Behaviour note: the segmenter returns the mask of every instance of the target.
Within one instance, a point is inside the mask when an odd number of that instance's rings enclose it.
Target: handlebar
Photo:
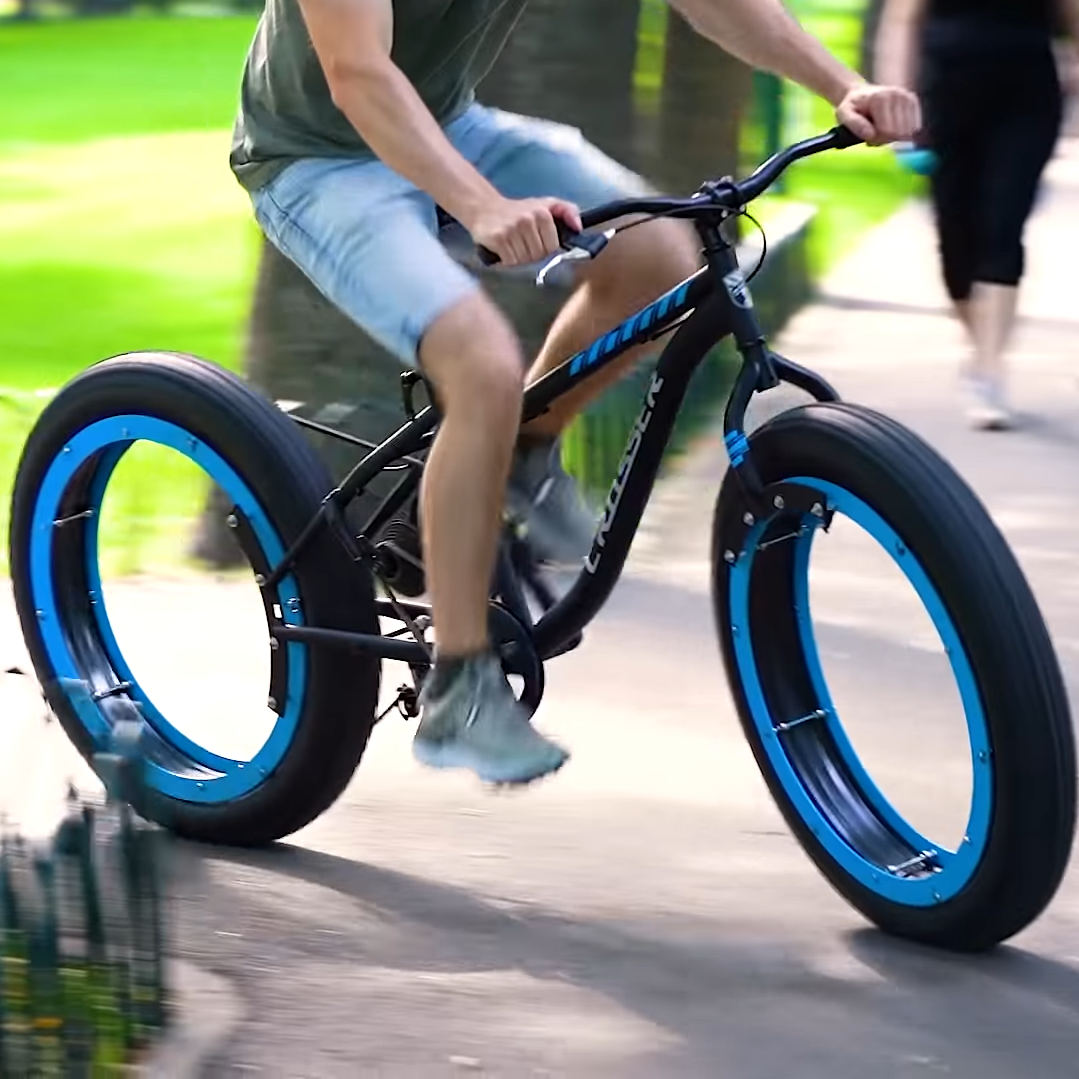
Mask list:
[[[581,214],[583,232],[577,233],[556,221],[561,245],[566,250],[576,249],[582,251],[582,257],[594,258],[607,244],[609,236],[592,232],[596,227],[623,216],[638,215],[690,218],[718,210],[738,211],[767,191],[791,165],[798,161],[825,151],[846,149],[860,144],[864,141],[844,126],[837,126],[828,133],[799,142],[777,153],[763,163],[745,180],[738,182],[730,180],[708,182],[691,198],[654,197],[620,200],[596,207]],[[495,266],[500,260],[496,253],[477,245],[477,253],[483,265]]]
[[[795,162],[828,150],[844,150],[860,144],[864,141],[844,126],[838,126],[826,134],[805,140],[778,153],[761,165],[748,179],[733,185],[734,203],[729,209],[739,209],[758,198],[779,179],[783,172]]]

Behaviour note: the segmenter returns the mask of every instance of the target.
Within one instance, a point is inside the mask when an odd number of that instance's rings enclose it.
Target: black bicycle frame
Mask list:
[[[526,421],[544,413],[550,405],[634,347],[674,331],[659,358],[606,503],[588,559],[571,589],[534,622],[503,543],[493,592],[520,623],[531,628],[537,653],[542,661],[566,649],[604,605],[619,578],[657,476],[692,375],[711,350],[731,334],[744,360],[725,413],[725,439],[732,466],[745,486],[751,506],[761,489],[743,428],[746,408],[753,395],[785,381],[798,386],[820,400],[838,400],[838,395],[823,379],[768,350],[735,249],[721,232],[730,210],[718,210],[695,217],[707,261],[700,271],[530,386],[524,394],[523,416]],[[333,492],[266,582],[267,587],[285,575],[317,528],[333,523],[358,560],[371,555],[369,539],[404,503],[419,483],[423,462],[412,456],[429,444],[440,418],[435,405],[427,406],[360,461]],[[300,626],[279,626],[274,632],[282,638],[347,646],[422,666],[431,662],[426,647],[417,641]],[[375,511],[358,538],[343,531],[342,512],[384,468],[403,463],[406,473]],[[393,603],[379,608],[386,615],[415,617],[430,611],[423,604]]]

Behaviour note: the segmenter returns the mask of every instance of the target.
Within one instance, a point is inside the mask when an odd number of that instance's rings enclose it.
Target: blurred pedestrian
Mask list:
[[[930,180],[945,285],[972,342],[972,355],[962,372],[971,422],[982,429],[1003,429],[1012,425],[1007,397],[1005,355],[1015,323],[1019,287],[1025,268],[1024,231],[1061,130],[1064,105],[1055,41],[1060,30],[1079,43],[1079,0],[887,0],[877,40],[877,79],[920,91],[926,122],[918,144],[932,152]]]

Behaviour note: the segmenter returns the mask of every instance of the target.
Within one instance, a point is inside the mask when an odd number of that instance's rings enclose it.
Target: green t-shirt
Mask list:
[[[240,109],[234,130],[230,163],[241,184],[251,191],[265,185],[291,162],[302,157],[364,157],[372,154],[358,133],[333,102],[322,68],[313,47],[297,0],[267,0],[245,64]],[[496,60],[528,0],[392,0],[394,19],[392,58],[412,83],[436,119],[444,125],[461,115],[474,99],[474,90]]]

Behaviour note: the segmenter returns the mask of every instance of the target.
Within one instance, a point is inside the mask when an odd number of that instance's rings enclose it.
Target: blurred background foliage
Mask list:
[[[260,4],[112,0],[0,0],[0,526],[6,535],[7,498],[21,445],[35,417],[55,388],[103,356],[145,348],[189,352],[245,373],[274,395],[333,401],[349,394],[388,399],[398,371],[347,326],[317,310],[318,297],[264,252],[245,197],[227,170],[228,141],[243,60]],[[779,145],[832,126],[830,108],[794,86],[749,71],[695,34],[660,0],[533,0],[507,51],[480,94],[489,103],[574,124],[596,143],[670,192],[689,192],[708,176],[750,168]],[[782,189],[756,206],[765,227],[788,202],[809,203],[817,209],[808,244],[809,273],[816,279],[911,192],[911,183],[885,151],[858,150],[817,158],[791,171]],[[131,572],[184,556],[175,522],[198,518],[206,492],[190,467],[147,449],[124,473],[117,524],[104,541],[113,570]],[[598,491],[621,455],[625,426],[638,404],[630,385],[580,423],[566,443],[570,466]],[[863,65],[864,25],[874,15],[868,0],[789,0],[798,19],[852,65]],[[519,282],[499,284],[528,341],[541,337],[550,308]],[[724,376],[717,367],[699,406],[712,410],[722,393]],[[261,312],[300,311],[279,334]],[[367,384],[356,383],[357,358],[372,371]],[[299,298],[291,307],[277,303],[290,289]]]

